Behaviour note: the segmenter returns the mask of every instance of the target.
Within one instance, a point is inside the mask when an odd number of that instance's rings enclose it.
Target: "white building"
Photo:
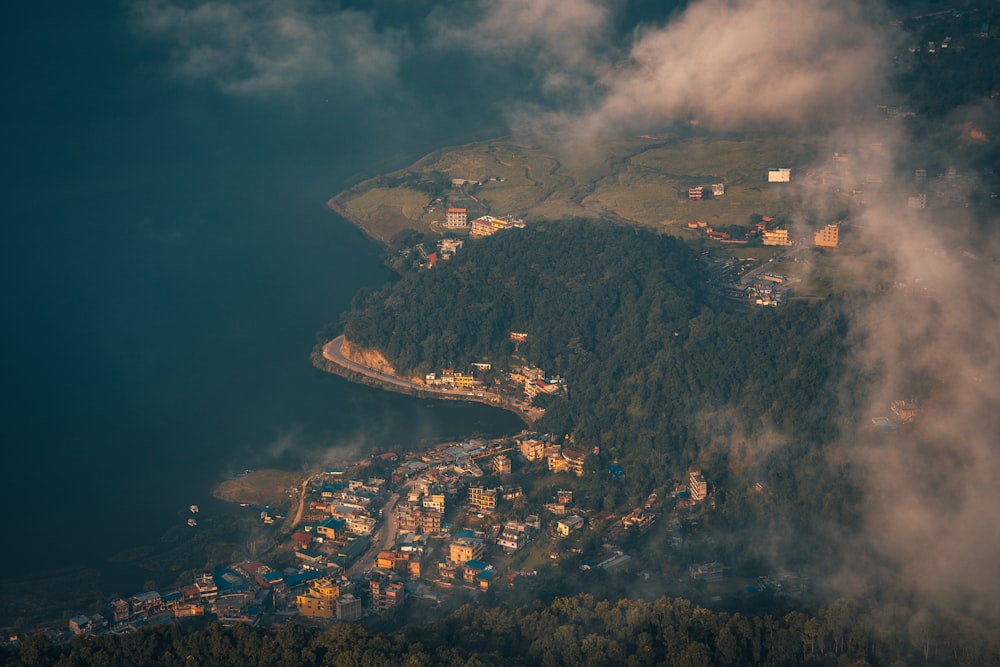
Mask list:
[[[768,183],[781,182],[790,182],[791,168],[775,168],[773,167],[768,170]]]

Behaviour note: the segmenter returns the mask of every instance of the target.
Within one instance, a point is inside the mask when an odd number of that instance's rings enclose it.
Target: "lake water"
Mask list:
[[[398,166],[441,144],[457,143],[502,132],[499,116],[471,103],[450,108],[447,118],[434,116],[448,92],[430,93],[425,107],[369,110],[363,101],[342,100],[334,90],[299,93],[293,101],[229,97],[206,83],[178,81],[164,74],[164,46],[147,44],[130,29],[123,7],[30,3],[2,27],[7,89],[2,114],[4,200],[3,461],[0,476],[5,532],[0,558],[6,585],[0,589],[0,627],[23,615],[22,597],[45,587],[48,573],[87,578],[96,594],[133,593],[148,579],[173,583],[138,566],[128,554],[157,552],[183,519],[188,504],[217,509],[209,494],[219,481],[245,468],[300,468],[346,451],[517,432],[523,424],[511,414],[474,404],[427,402],[358,386],[312,369],[308,358],[318,330],[345,310],[360,286],[376,287],[391,279],[374,244],[325,208],[325,201],[360,176]]]

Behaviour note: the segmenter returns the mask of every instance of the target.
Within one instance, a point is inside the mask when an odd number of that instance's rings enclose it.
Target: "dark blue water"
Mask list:
[[[141,588],[140,572],[110,562],[115,555],[134,548],[155,549],[189,503],[207,503],[216,482],[244,468],[282,467],[295,470],[353,446],[362,454],[372,447],[514,432],[522,426],[515,416],[483,406],[424,402],[351,384],[313,369],[308,358],[317,330],[338,317],[360,286],[379,286],[392,277],[379,261],[380,249],[325,208],[324,202],[357,177],[403,163],[434,147],[500,132],[499,117],[462,104],[440,117],[446,89],[421,107],[368,109],[371,100],[352,100],[330,91],[300,94],[293,99],[250,99],[227,96],[207,83],[179,81],[163,74],[164,46],[146,43],[129,29],[124,8],[30,4],[1,29],[6,78],[1,115],[3,204],[2,433],[3,461],[0,473],[5,535],[0,560],[5,579],[30,578],[49,571],[97,570],[100,590],[127,592]]]

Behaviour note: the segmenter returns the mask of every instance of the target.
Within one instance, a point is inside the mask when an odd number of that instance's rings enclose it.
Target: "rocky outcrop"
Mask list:
[[[348,359],[354,362],[384,373],[392,375],[396,374],[394,367],[388,361],[381,352],[376,349],[368,349],[357,346],[345,339],[341,348],[341,354]]]

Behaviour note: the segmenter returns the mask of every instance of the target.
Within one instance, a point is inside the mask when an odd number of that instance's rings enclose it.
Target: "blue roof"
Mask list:
[[[465,563],[466,567],[477,569],[484,569],[489,566],[487,563],[482,561],[476,560],[470,560]]]
[[[162,600],[165,602],[170,602],[178,600],[182,597],[181,593],[178,591],[173,591],[162,596]]]
[[[291,588],[315,579],[319,578],[323,575],[318,572],[305,572],[298,574],[292,575],[285,577],[285,583]]]
[[[323,527],[337,529],[344,527],[346,525],[345,521],[335,518],[329,518],[318,524]]]
[[[474,537],[475,534],[473,530],[469,529],[461,529],[455,533],[455,539],[464,538],[469,538]]]

